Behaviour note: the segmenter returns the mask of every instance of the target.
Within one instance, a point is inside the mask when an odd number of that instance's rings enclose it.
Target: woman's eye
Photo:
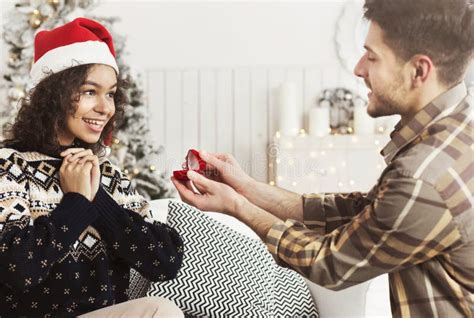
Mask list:
[[[84,93],[82,94],[92,96],[96,93],[95,92],[94,90],[87,90],[82,92]]]
[[[115,96],[115,92],[109,92],[108,95],[111,99],[112,98]]]

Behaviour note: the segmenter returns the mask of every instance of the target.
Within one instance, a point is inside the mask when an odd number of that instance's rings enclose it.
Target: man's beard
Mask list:
[[[401,77],[398,77],[395,82],[391,83],[386,87],[382,89],[372,90],[372,95],[369,100],[368,113],[373,118],[398,114],[401,114],[403,107],[401,106],[401,102],[403,97],[406,93],[403,87],[403,81]],[[366,85],[370,88],[372,86]]]

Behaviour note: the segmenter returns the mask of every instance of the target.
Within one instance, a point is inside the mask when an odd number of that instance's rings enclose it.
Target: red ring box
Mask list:
[[[173,171],[173,176],[177,179],[181,181],[188,181],[187,173],[190,169],[201,174],[203,174],[206,166],[206,162],[202,160],[200,156],[199,155],[199,151],[195,150],[196,149],[192,149],[188,151],[188,152],[185,159],[186,160],[183,164],[183,170],[179,170]]]

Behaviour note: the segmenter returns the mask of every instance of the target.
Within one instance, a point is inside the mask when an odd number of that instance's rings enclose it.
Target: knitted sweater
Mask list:
[[[129,284],[129,274],[132,267],[145,277],[153,281],[174,279],[181,265],[183,254],[182,240],[175,230],[164,224],[153,222],[149,204],[132,189],[130,182],[114,165],[107,161],[101,163],[101,183],[95,199],[91,202],[79,193],[63,193],[59,183],[59,169],[63,160],[34,152],[21,152],[3,147],[0,151],[0,317],[21,316],[70,316],[80,314],[127,300],[127,288]]]

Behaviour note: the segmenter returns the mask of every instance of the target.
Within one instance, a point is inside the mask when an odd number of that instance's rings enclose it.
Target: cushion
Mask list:
[[[185,203],[169,201],[167,223],[179,232],[184,242],[185,250],[183,264],[176,279],[169,281],[152,283],[147,295],[164,297],[173,301],[189,316],[197,316],[220,317],[224,316],[253,317],[271,316],[282,317],[318,317],[318,313],[306,284],[299,274],[289,269],[278,266],[262,242],[245,236],[218,222]]]

